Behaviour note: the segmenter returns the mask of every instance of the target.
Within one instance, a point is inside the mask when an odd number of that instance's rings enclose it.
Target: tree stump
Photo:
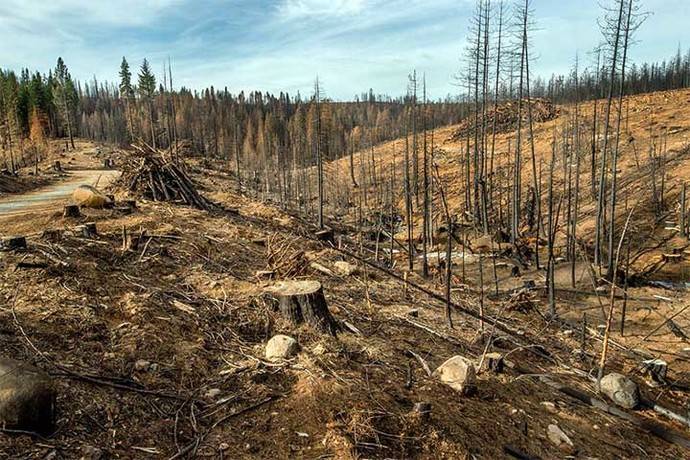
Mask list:
[[[10,429],[24,430],[46,435],[52,432],[54,428],[56,393],[52,380],[42,371],[28,364],[2,357],[0,361],[0,373],[3,377],[0,381],[0,426]]]
[[[137,204],[136,200],[125,200],[125,206],[126,206],[132,209],[132,210],[137,209]]]
[[[63,236],[63,231],[59,229],[48,229],[43,231],[41,235],[41,239],[52,242],[57,242],[61,240]]]
[[[62,172],[62,169],[60,161],[55,161],[53,165],[53,170],[56,172]]]
[[[9,251],[13,251],[22,249],[26,249],[27,245],[25,236],[10,236],[12,237],[3,238],[0,242],[0,250]]]
[[[317,281],[282,281],[266,289],[265,293],[274,298],[282,315],[296,325],[306,323],[320,331],[335,335],[341,329],[329,311],[321,283]]]
[[[317,231],[315,234],[316,239],[320,241],[328,243],[335,244],[334,231],[331,229],[322,229],[324,230]]]
[[[90,222],[76,227],[75,228],[76,233],[85,238],[90,239],[95,237],[98,235],[96,223]]]
[[[64,207],[63,216],[65,218],[77,218],[81,216],[80,210],[78,205],[67,205]]]

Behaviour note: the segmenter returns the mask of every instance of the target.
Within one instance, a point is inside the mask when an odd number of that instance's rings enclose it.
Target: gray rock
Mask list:
[[[146,360],[140,359],[136,361],[134,365],[134,369],[139,372],[145,372],[149,370],[151,366],[151,363]]]
[[[434,374],[442,382],[459,392],[463,394],[469,394],[476,388],[476,370],[474,364],[469,360],[461,356],[454,356],[437,368]]]
[[[52,432],[55,416],[55,403],[56,393],[51,379],[41,370],[28,364],[5,358],[0,358],[0,410],[0,424],[7,428],[30,431],[42,434],[46,434]]]
[[[601,380],[600,387],[601,392],[611,399],[618,406],[628,409],[635,409],[639,404],[640,398],[639,389],[636,383],[622,374],[616,373],[610,373]]]
[[[547,435],[549,439],[553,444],[562,449],[571,449],[575,446],[570,439],[558,426],[554,424],[549,424],[547,431]]]
[[[265,355],[267,360],[272,361],[278,361],[284,359],[289,359],[297,354],[299,346],[296,340],[291,337],[283,335],[277,335],[270,339],[266,346]]]

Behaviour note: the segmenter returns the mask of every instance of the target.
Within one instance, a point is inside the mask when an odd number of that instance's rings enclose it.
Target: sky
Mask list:
[[[408,75],[413,69],[426,76],[429,96],[439,98],[460,93],[456,82],[476,1],[472,0],[43,0],[0,0],[0,68],[42,70],[52,69],[58,56],[62,56],[76,80],[116,81],[120,62],[124,55],[135,69],[146,57],[161,76],[164,63],[170,57],[175,86],[227,88],[234,93],[254,90],[310,94],[317,74],[328,97],[345,101],[372,88],[376,94],[404,95]],[[599,5],[612,0],[532,0],[535,28],[532,37],[532,73],[548,76],[552,73],[565,73],[571,68],[577,53],[585,66],[591,59],[587,53],[602,40],[596,19],[603,14]],[[630,56],[632,61],[661,60],[673,56],[679,46],[690,47],[690,0],[642,0],[644,10],[652,12],[637,34]]]

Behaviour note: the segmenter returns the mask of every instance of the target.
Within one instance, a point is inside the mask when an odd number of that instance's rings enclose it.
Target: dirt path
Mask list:
[[[16,217],[60,208],[70,200],[71,195],[75,188],[81,185],[98,185],[101,189],[113,182],[119,175],[119,171],[109,170],[76,170],[68,172],[69,176],[62,181],[24,194],[12,195],[0,199],[0,219],[11,217]]]

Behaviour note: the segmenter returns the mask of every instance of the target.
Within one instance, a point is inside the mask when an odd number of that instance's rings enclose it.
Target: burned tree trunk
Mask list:
[[[335,335],[340,329],[338,324],[329,311],[321,283],[317,281],[282,281],[266,289],[266,293],[275,300],[282,315],[296,325],[306,323],[320,331]]]

